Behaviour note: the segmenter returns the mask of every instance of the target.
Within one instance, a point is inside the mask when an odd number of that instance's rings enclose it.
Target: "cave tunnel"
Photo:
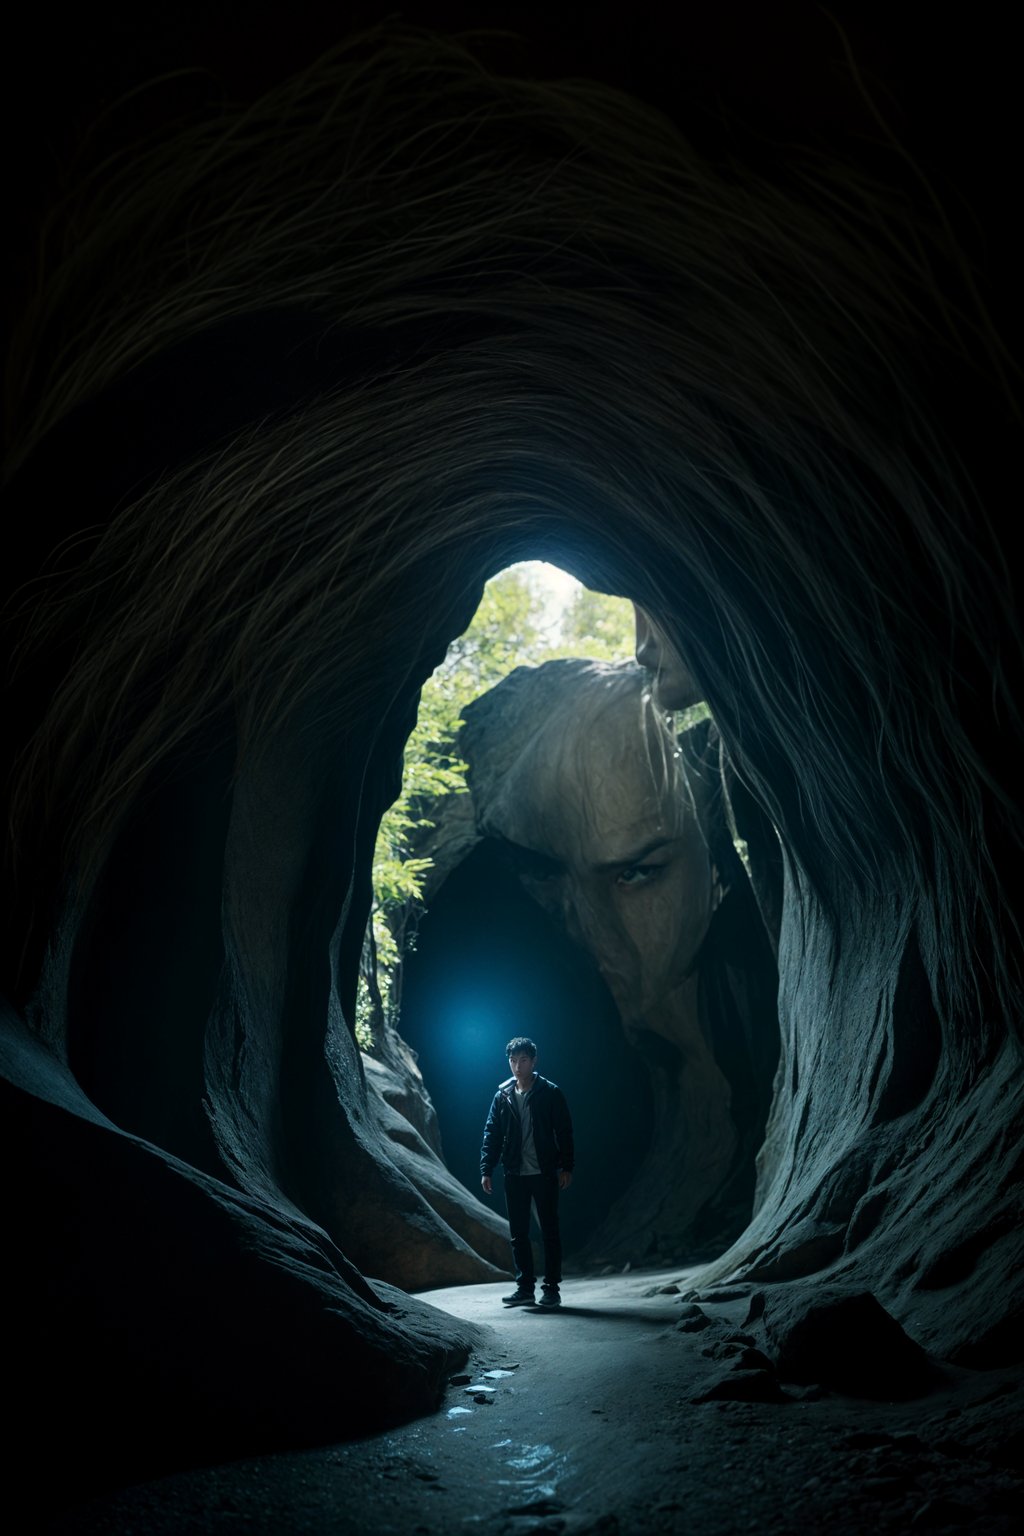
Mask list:
[[[448,1087],[479,1117],[511,1026],[477,1008],[473,963],[534,1017],[553,1075],[580,1086],[581,1124],[600,1119],[609,1053],[632,1098],[611,1182],[651,1163],[644,1115],[710,1077],[681,1070],[659,1031],[623,1053],[603,986],[479,850],[468,854],[428,914],[408,974],[407,1022],[430,1097],[403,1042],[364,1061],[354,1031],[377,827],[396,795],[422,686],[469,623],[488,579],[514,561],[540,558],[637,604],[711,709],[718,747],[695,744],[734,865],[687,1039],[693,1061],[713,1058],[702,1020],[726,1020],[718,1105],[742,1103],[751,1135],[711,1226],[698,1230],[679,1167],[702,1096],[675,1117],[650,1178],[668,1213],[653,1249],[624,1230],[611,1266],[652,1265],[645,1343],[615,1352],[616,1309],[598,1305],[580,1362],[606,1355],[623,1404],[644,1361],[679,1361],[656,1379],[667,1463],[646,1488],[650,1406],[585,1435],[574,1407],[529,1444],[556,1453],[567,1434],[632,1481],[636,1520],[579,1490],[577,1510],[544,1496],[501,1515],[581,1531],[679,1530],[680,1488],[715,1489],[708,1530],[737,1529],[726,1482],[743,1483],[747,1529],[771,1478],[778,1518],[854,1531],[963,1524],[1002,1533],[1018,1500],[1024,1264],[1019,886],[1022,651],[1013,560],[1017,463],[1005,185],[982,147],[1006,90],[941,90],[965,68],[958,29],[945,72],[907,70],[906,138],[934,126],[922,163],[876,117],[836,30],[808,45],[814,88],[801,94],[802,50],[770,53],[793,92],[765,82],[758,48],[740,78],[763,117],[721,110],[731,71],[671,73],[679,36],[649,73],[606,26],[604,71],[564,50],[539,70],[391,24],[322,57],[301,81],[252,82],[244,112],[215,99],[95,164],[56,213],[12,324],[5,480],[2,1005],[0,1071],[13,1502],[98,1531],[78,1501],[170,1474],[285,1456],[328,1448],[379,1526],[389,1496],[435,1475],[410,1439],[391,1461],[387,1436],[452,1430],[445,1395],[467,1362],[513,1360],[503,1317],[473,1310],[509,1278],[507,1223],[471,1189],[470,1145],[443,1104]],[[207,1483],[198,1531],[243,1507],[256,1530],[288,1529],[251,1480],[224,1497]],[[849,1430],[835,1487],[815,1470],[824,1425]],[[595,1207],[565,1201],[574,1246],[596,1264]],[[807,1460],[791,1467],[776,1418],[805,1409]],[[729,1421],[754,1444],[761,1480],[719,1454]],[[502,915],[500,947],[473,937],[484,883]],[[881,1447],[892,1514],[881,1517],[862,1483]],[[557,1389],[558,1361],[523,1343],[524,1373]],[[457,1018],[459,985],[488,1043],[443,1033]],[[323,1489],[317,1529],[361,1530]],[[770,1014],[773,1028],[743,1046],[743,1019]],[[448,1082],[453,1055],[481,1076]]]

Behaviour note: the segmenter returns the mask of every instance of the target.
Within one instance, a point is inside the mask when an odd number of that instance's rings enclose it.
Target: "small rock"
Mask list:
[[[709,1345],[702,1348],[701,1353],[703,1357],[716,1360],[735,1359],[741,1354],[743,1346],[719,1338],[715,1338]]]
[[[774,1374],[774,1367],[768,1357],[755,1347],[743,1347],[731,1368],[735,1370],[766,1370]]]
[[[686,1333],[697,1333],[713,1325],[713,1320],[698,1306],[693,1306],[688,1308],[675,1324],[675,1330]]]
[[[486,1371],[482,1374],[489,1380],[494,1379],[508,1378],[513,1374],[512,1370],[499,1368]]]
[[[454,1386],[459,1386],[467,1384],[471,1382],[471,1376],[467,1373],[460,1373],[449,1377],[449,1383]]]
[[[493,1405],[494,1401],[493,1397],[485,1393],[477,1393],[473,1399],[476,1403],[486,1405]]]
[[[878,1431],[855,1431],[845,1436],[843,1443],[850,1448],[861,1449],[877,1449],[891,1445],[894,1439],[889,1433]]]
[[[773,1373],[762,1370],[730,1372],[721,1377],[702,1393],[690,1400],[695,1404],[715,1401],[777,1403],[787,1401]]]
[[[744,1328],[763,1318],[766,1302],[765,1292],[753,1292],[750,1298],[747,1314],[744,1320]]]

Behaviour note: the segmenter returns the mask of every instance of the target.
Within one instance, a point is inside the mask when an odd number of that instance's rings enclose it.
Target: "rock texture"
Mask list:
[[[1021,1393],[1010,1372],[980,1373],[951,1369],[928,1398],[890,1402],[783,1383],[727,1310],[709,1302],[706,1331],[691,1336],[673,1328],[671,1300],[637,1294],[651,1274],[575,1281],[571,1300],[557,1316],[517,1308],[475,1351],[469,1367],[450,1378],[443,1411],[389,1433],[349,1444],[180,1473],[74,1509],[39,1536],[125,1536],[141,1529],[154,1536],[227,1536],[241,1527],[261,1536],[353,1536],[368,1531],[530,1526],[588,1536],[699,1530],[713,1536],[752,1529],[902,1536],[920,1531],[1010,1536],[1017,1531],[1024,1480],[1020,1457]],[[486,1285],[430,1294],[429,1300],[469,1322],[490,1323],[502,1287]]]
[[[1021,1169],[1017,1137],[1024,1110],[1019,1051],[1012,1040],[979,1050],[938,1013],[914,943],[902,937],[895,903],[881,902],[870,925],[861,913],[843,918],[839,973],[829,962],[835,943],[804,903],[802,915],[789,888],[780,959],[783,1049],[766,1141],[760,1154],[758,1210],[743,1238],[710,1267],[709,1278],[846,1284],[868,1274],[879,1299],[929,1349],[965,1364],[988,1366],[1024,1353],[1024,1246],[1018,1217]]]
[[[967,112],[957,89],[941,90],[937,152],[915,153],[913,112],[891,128],[831,31],[812,100],[843,80],[845,112],[808,136],[799,91],[745,135],[710,93],[659,49],[656,110],[565,67],[566,84],[528,66],[522,80],[392,24],[234,115],[152,136],[103,162],[65,215],[48,222],[12,351],[0,618],[6,655],[0,743],[0,983],[13,1022],[5,1026],[6,1307],[26,1351],[10,1364],[6,1391],[20,1408],[19,1470],[37,1428],[65,1454],[115,1385],[113,1433],[99,1435],[106,1473],[135,1474],[143,1449],[191,1460],[348,1432],[422,1408],[466,1344],[465,1329],[377,1286],[494,1278],[478,1216],[466,1219],[432,1154],[391,1134],[351,1035],[375,831],[396,790],[419,687],[469,621],[487,577],[520,557],[554,559],[594,588],[633,597],[685,661],[722,734],[732,809],[778,954],[781,1051],[751,1224],[703,1277],[804,1290],[823,1282],[868,1292],[930,1356],[968,1371],[1024,1357],[1024,1083],[1019,909],[1024,673],[1016,560],[1019,457],[1013,363],[1000,327],[1016,287],[1004,166],[992,170],[988,88]],[[720,1129],[725,1091],[692,1034]],[[147,1434],[172,1401],[180,1440]]]
[[[83,1491],[204,1461],[215,1445],[221,1455],[328,1441],[405,1419],[435,1406],[451,1368],[466,1358],[478,1332],[378,1281],[367,1282],[320,1228],[292,1206],[253,1198],[115,1126],[87,1098],[66,1068],[5,1009],[0,1024],[0,1088],[5,1166],[32,1173],[12,1180],[5,1204],[5,1231],[9,1249],[4,1300],[23,1345],[9,1360],[8,1380],[19,1410],[10,1427],[10,1499],[36,1498],[46,1446],[60,1447],[59,1487]],[[356,1379],[362,1383],[358,1401],[347,1388]]]

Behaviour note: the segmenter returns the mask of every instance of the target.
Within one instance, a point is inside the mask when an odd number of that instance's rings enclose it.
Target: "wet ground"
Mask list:
[[[935,1391],[911,1403],[870,1402],[783,1385],[774,1401],[742,1401],[743,1393],[763,1394],[765,1379],[744,1344],[745,1292],[702,1292],[698,1305],[708,1321],[695,1330],[686,1276],[662,1271],[566,1281],[561,1312],[500,1306],[507,1283],[431,1292],[423,1300],[490,1328],[488,1344],[450,1384],[438,1413],[372,1439],[183,1473],[126,1489],[71,1511],[45,1527],[48,1536],[222,1536],[229,1531],[254,1536],[442,1536],[485,1529],[489,1536],[640,1536],[698,1531],[707,1536],[736,1532],[1015,1532],[1024,1506],[1024,1485],[1016,1469],[1022,1394],[1020,1372],[946,1372]]]

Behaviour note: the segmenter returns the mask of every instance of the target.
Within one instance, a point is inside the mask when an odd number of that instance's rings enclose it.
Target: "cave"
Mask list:
[[[57,1532],[238,1528],[303,1529],[414,1531],[491,1517],[508,1529],[624,1534],[679,1529],[695,1507],[710,1531],[756,1528],[760,1500],[781,1528],[1008,1530],[1019,1501],[1024,1264],[1019,925],[1021,641],[1013,565],[1016,416],[1005,188],[983,152],[1001,96],[948,35],[962,89],[952,106],[930,72],[906,65],[895,128],[852,64],[846,31],[819,17],[764,84],[756,25],[702,77],[672,31],[626,46],[604,18],[602,59],[552,41],[550,57],[387,23],[315,58],[304,73],[236,82],[244,104],[151,101],[113,158],[101,140],[52,215],[29,196],[25,217],[46,236],[12,315],[5,490],[4,860],[0,1037],[11,1507]],[[605,1049],[619,1051],[620,1013],[588,959],[544,924],[480,827],[428,912],[409,972],[409,1034],[365,1061],[353,1033],[375,834],[397,791],[421,687],[469,623],[489,577],[521,559],[545,559],[651,616],[712,712],[700,751],[731,876],[704,989],[713,1020],[772,1017],[748,1092],[737,1201],[705,1230],[669,1220],[657,1244],[601,1252],[595,1202],[566,1217],[582,1263],[576,1328],[595,1327],[567,1375],[603,1357],[619,1394],[566,1415],[557,1352],[544,1353],[494,1302],[509,1274],[507,1225],[467,1184],[469,1156],[443,1110],[446,1044],[430,1000],[480,954],[523,1008],[586,1006]],[[517,1467],[528,1497],[464,1481],[459,1508],[441,1517],[432,1437],[523,1411],[502,1389],[518,1369],[553,1411],[533,1450],[592,1458],[569,1503]],[[678,1081],[643,1041],[610,1189],[620,1201],[661,1123],[648,1096]],[[597,1113],[602,1073],[568,1033],[557,1049]],[[503,912],[504,950],[467,938],[483,887]],[[823,1433],[844,1436],[842,1475],[815,1471]],[[657,1414],[630,1386],[657,1352]],[[628,1348],[615,1331],[629,1312],[644,1340]],[[757,951],[756,988],[736,959]]]

